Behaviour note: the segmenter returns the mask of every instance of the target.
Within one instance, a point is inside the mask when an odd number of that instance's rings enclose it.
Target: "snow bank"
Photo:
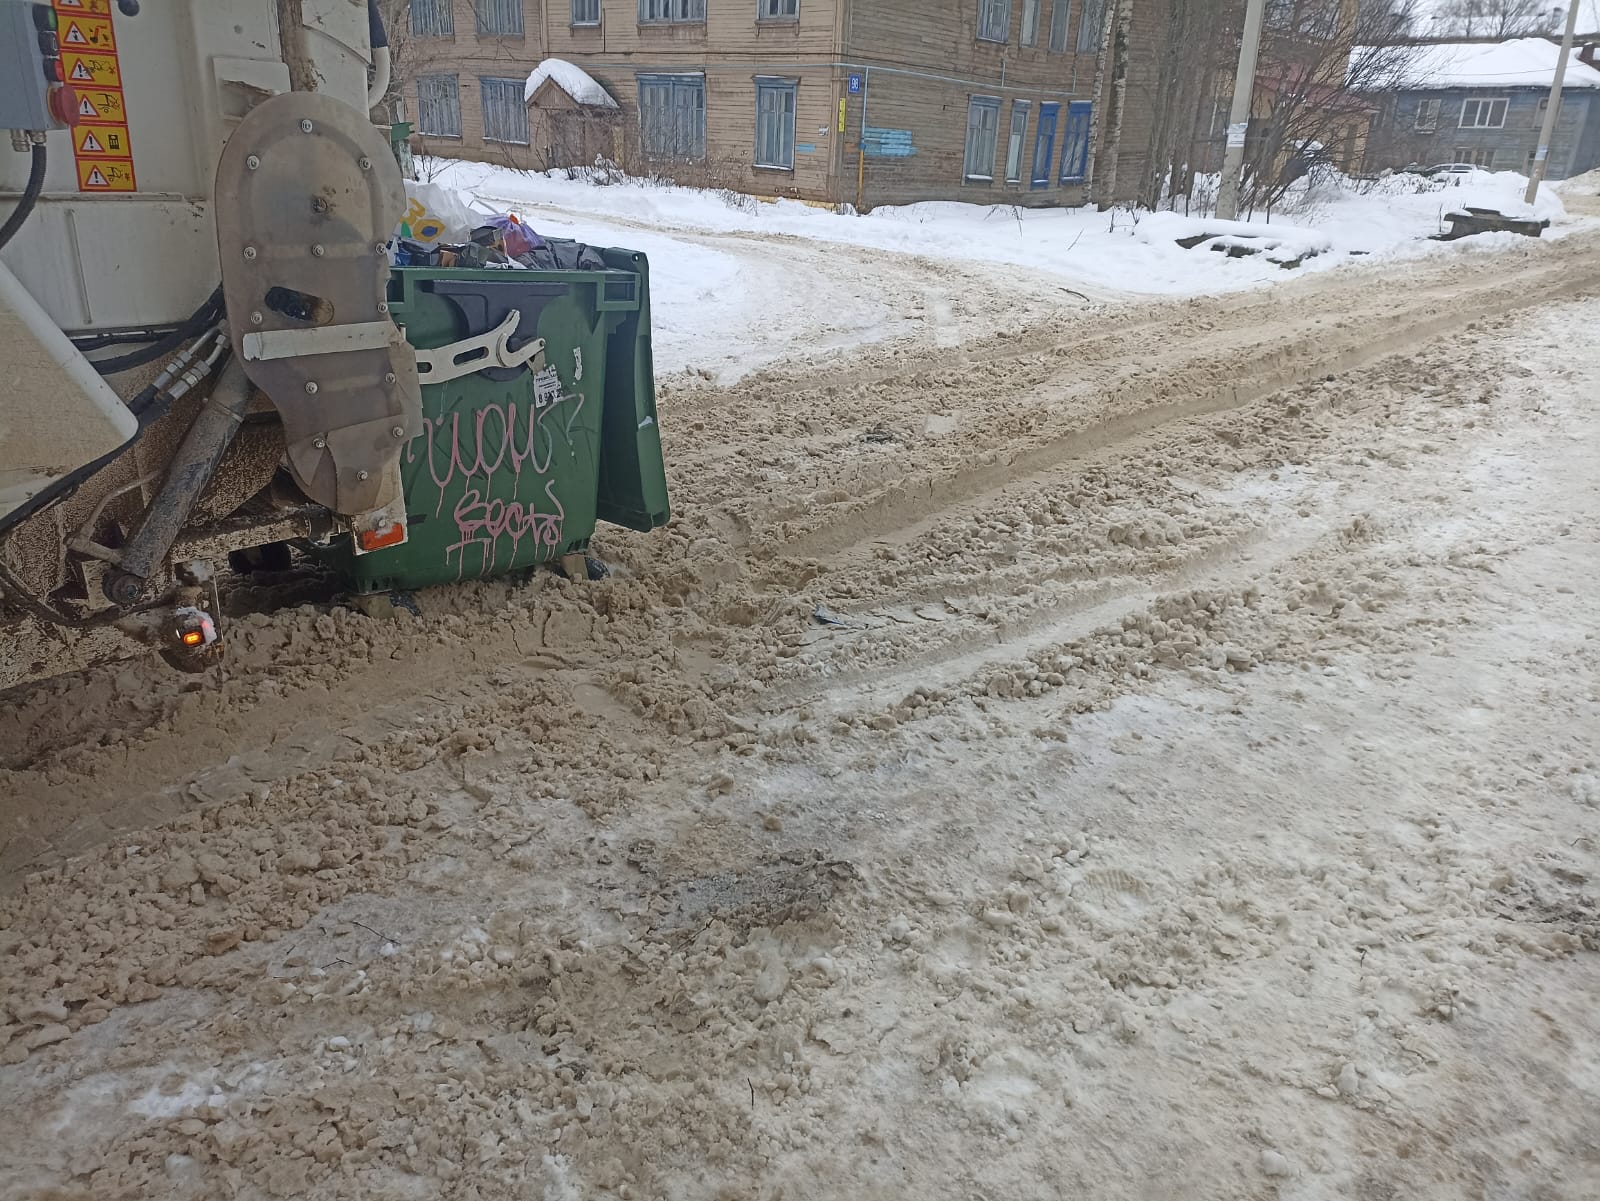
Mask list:
[[[1475,172],[1442,183],[1403,173],[1364,183],[1324,175],[1295,186],[1285,209],[1230,226],[1207,218],[1194,224],[1178,214],[942,202],[880,207],[864,217],[786,200],[752,204],[748,198],[606,173],[525,173],[485,164],[421,158],[420,167],[431,179],[460,191],[483,209],[514,212],[543,234],[638,249],[651,257],[659,354],[666,370],[714,361],[730,373],[778,357],[785,347],[763,341],[773,305],[792,305],[795,332],[825,326],[836,344],[898,335],[921,299],[889,295],[884,280],[925,280],[921,292],[940,287],[940,263],[972,264],[1006,273],[1039,296],[1066,290],[1102,303],[1137,295],[1204,295],[1277,284],[1288,278],[1281,264],[1301,260],[1297,273],[1337,269],[1346,265],[1489,252],[1507,244],[1496,235],[1438,243],[1445,213],[1468,204],[1518,214],[1526,178],[1520,174]],[[1197,232],[1226,239],[1247,239],[1265,252],[1237,257],[1183,249],[1176,241]],[[1565,218],[1556,190],[1546,186],[1533,212],[1554,222],[1542,240],[1552,242],[1593,222]],[[847,303],[816,282],[819,274],[859,279],[858,294]],[[813,251],[775,249],[772,237],[803,239]],[[885,251],[907,256],[902,272],[871,257]]]
[[[1453,178],[1440,195],[1451,211],[1473,207],[1495,210],[1513,219],[1549,219],[1552,223],[1564,219],[1567,212],[1553,183],[1542,183],[1532,206],[1523,200],[1529,177],[1517,172],[1492,172],[1476,170]]]
[[[565,60],[550,58],[540,63],[529,75],[525,87],[525,101],[530,101],[547,80],[552,80],[580,105],[614,109],[620,107],[601,84],[581,68]]]

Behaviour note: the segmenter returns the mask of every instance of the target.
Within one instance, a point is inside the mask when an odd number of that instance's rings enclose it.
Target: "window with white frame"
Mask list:
[[[459,96],[458,78],[455,74],[421,75],[417,79],[418,109],[417,132],[423,135],[453,137],[461,137],[461,112]]]
[[[570,0],[570,25],[575,26],[592,26],[601,24],[601,0]]]
[[[524,29],[522,0],[473,0],[477,35],[483,36],[523,36]]]
[[[799,0],[757,0],[759,20],[781,20],[798,18]]]
[[[1459,124],[1461,128],[1504,128],[1508,103],[1507,99],[1468,99],[1463,102],[1461,117]]]
[[[639,86],[639,104],[642,145],[646,154],[654,157],[693,160],[703,159],[706,153],[705,132],[705,78],[703,74],[664,75],[660,74],[642,74],[637,77]]]
[[[644,24],[685,23],[704,23],[706,19],[706,0],[639,0],[639,23]]]
[[[1040,22],[1040,8],[1041,0],[1023,0],[1021,27],[1019,34],[1019,45],[1029,47],[1037,45]]]
[[[420,37],[448,37],[454,34],[452,0],[410,0],[410,27],[412,35]]]
[[[998,120],[1000,103],[999,98],[985,97],[973,97],[969,103],[969,115],[965,141],[964,178],[975,181],[992,181],[997,141]]]
[[[524,145],[529,144],[529,122],[524,80],[480,77],[480,97],[483,120],[483,138],[487,141]]]
[[[1081,11],[1077,47],[1077,52],[1081,54],[1097,54],[1100,48],[1106,9],[1106,0],[1083,0]]]
[[[1436,98],[1419,100],[1415,118],[1415,128],[1418,132],[1431,133],[1436,130],[1442,104],[1442,100]]]
[[[1066,51],[1069,43],[1069,27],[1071,8],[1071,0],[1053,0],[1052,16],[1049,39],[1049,48],[1052,52],[1061,53]]]
[[[1011,0],[978,0],[977,39],[1005,43],[1009,38],[1009,24],[1011,8]]]
[[[756,83],[757,101],[755,166],[762,167],[792,169],[794,165],[797,79],[757,78]]]
[[[1011,183],[1020,182],[1028,120],[1029,102],[1017,100],[1012,102],[1007,150],[1005,176],[1007,182]]]

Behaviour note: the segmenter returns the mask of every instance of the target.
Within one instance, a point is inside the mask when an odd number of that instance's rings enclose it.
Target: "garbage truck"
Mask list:
[[[493,225],[455,246],[409,242],[407,190],[390,124],[371,118],[388,84],[387,40],[373,0],[0,0],[0,126],[10,130],[11,149],[0,149],[0,618],[11,626],[110,627],[155,649],[181,670],[202,670],[220,657],[227,638],[219,584],[232,571],[303,554],[322,559],[359,595],[583,562],[598,521],[649,531],[669,518],[652,374],[648,261],[631,250],[545,245],[542,260],[512,252]]]

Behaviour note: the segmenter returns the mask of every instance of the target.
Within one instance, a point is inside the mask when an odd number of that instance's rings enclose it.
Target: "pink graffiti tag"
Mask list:
[[[483,557],[481,571],[485,573],[492,571],[496,563],[500,539],[510,537],[513,560],[522,538],[532,536],[536,546],[551,552],[561,545],[565,512],[554,492],[554,481],[548,481],[544,490],[555,511],[549,514],[537,512],[532,504],[494,498],[485,502],[476,488],[467,488],[452,513],[457,526],[459,540],[445,550],[447,558],[452,553],[459,555],[458,578],[464,567],[466,547],[479,545]]]
[[[433,516],[441,515],[447,489],[467,484],[451,512],[457,528],[457,541],[446,549],[446,557],[457,555],[459,579],[464,573],[467,547],[478,546],[483,556],[481,572],[491,571],[498,560],[501,540],[509,537],[513,559],[522,540],[531,536],[537,546],[549,553],[561,545],[565,512],[554,493],[554,481],[545,481],[544,492],[555,512],[539,513],[536,501],[526,502],[519,499],[525,485],[524,473],[535,480],[545,478],[555,457],[555,437],[545,420],[560,407],[568,408],[564,433],[570,443],[584,398],[579,393],[540,405],[536,402],[492,404],[464,414],[456,412],[436,420],[424,418],[422,431],[407,444],[406,463],[414,463],[420,453],[426,453],[428,477],[436,488]],[[492,493],[496,476],[508,469],[514,473],[510,499],[484,497]]]

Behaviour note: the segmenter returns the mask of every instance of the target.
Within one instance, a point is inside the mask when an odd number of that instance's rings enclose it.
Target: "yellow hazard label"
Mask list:
[[[61,55],[63,79],[75,88],[80,86],[119,88],[121,84],[119,64],[114,52],[91,52],[73,51],[63,46]]]
[[[841,98],[839,105],[838,133],[844,133],[846,130],[848,103],[846,99]]]
[[[110,0],[52,0],[57,17],[57,39],[60,47],[62,78],[76,96],[77,120],[71,132],[79,190],[86,193],[137,191],[127,109],[124,96]]]
[[[126,160],[94,159],[78,158],[76,163],[80,190],[86,192],[131,192],[137,189],[132,163]]]
[[[78,91],[78,111],[80,122],[97,123],[126,123],[126,114],[122,92],[102,89],[98,90]]]
[[[130,159],[132,154],[127,125],[82,125],[73,130],[75,155],[80,158],[107,157]]]
[[[115,50],[115,41],[112,23],[109,19],[100,19],[88,17],[66,16],[61,19],[58,34],[60,46],[66,51],[111,52]]]

